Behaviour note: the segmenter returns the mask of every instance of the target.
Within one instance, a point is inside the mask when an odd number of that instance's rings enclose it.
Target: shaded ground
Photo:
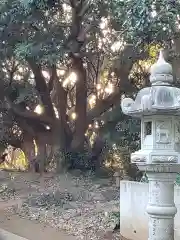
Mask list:
[[[89,174],[83,175],[77,171],[75,173],[57,176],[54,174],[47,174],[41,177],[37,174],[23,173],[14,173],[0,172],[1,189],[0,190],[0,209],[6,209],[5,216],[7,212],[12,215],[11,218],[18,218],[17,222],[22,220],[19,218],[23,218],[29,228],[35,231],[34,221],[39,224],[39,229],[43,225],[52,227],[57,230],[65,231],[76,239],[82,239],[86,240],[91,239],[104,239],[115,240],[120,238],[119,231],[115,232],[113,230],[117,224],[119,219],[118,213],[119,211],[119,189],[117,189],[113,183],[111,178],[102,179],[96,178]],[[28,238],[31,239],[42,239],[42,237]],[[0,223],[0,227],[2,227],[3,223]],[[17,226],[17,232],[19,227]]]
[[[29,240],[27,239],[14,234],[3,229],[0,229],[0,239],[3,240]]]
[[[24,238],[26,238],[29,240],[37,240],[41,239],[48,240],[50,239],[57,240],[61,239],[66,240],[73,240],[76,239],[72,236],[67,235],[61,231],[56,231],[56,229],[54,229],[44,224],[42,224],[37,222],[24,219],[21,218],[16,215],[8,213],[8,212],[0,210],[0,226],[5,230],[13,233]]]

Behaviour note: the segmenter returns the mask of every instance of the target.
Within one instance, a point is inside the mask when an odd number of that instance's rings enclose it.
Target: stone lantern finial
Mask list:
[[[152,85],[169,85],[173,83],[173,70],[171,64],[165,61],[164,56],[163,50],[161,50],[159,56],[158,61],[154,64],[152,66],[150,70],[150,81]]]

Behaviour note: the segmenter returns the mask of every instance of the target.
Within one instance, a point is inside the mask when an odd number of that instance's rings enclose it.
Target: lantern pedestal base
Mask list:
[[[177,174],[176,172],[180,171],[180,164],[170,164],[172,165],[164,164],[159,164],[157,165],[153,164],[151,165],[142,165],[138,166],[141,171],[145,171],[148,177],[149,183],[149,199],[147,207],[147,212],[149,216],[149,236],[148,240],[174,240],[174,218],[177,211],[176,207],[174,203],[174,183],[176,179]]]

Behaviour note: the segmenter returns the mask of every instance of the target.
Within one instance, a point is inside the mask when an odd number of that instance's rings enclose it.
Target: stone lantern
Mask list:
[[[127,98],[123,99],[121,103],[121,107],[124,114],[141,119],[141,149],[131,155],[131,163],[135,163],[141,171],[146,172],[149,182],[149,201],[147,205],[147,212],[149,216],[149,236],[148,240],[174,240],[174,218],[177,211],[174,202],[174,183],[178,172],[180,172],[180,89],[173,86],[173,73],[172,66],[164,60],[163,51],[161,51],[157,62],[151,67],[150,74],[150,78],[151,86],[141,89],[134,100]]]

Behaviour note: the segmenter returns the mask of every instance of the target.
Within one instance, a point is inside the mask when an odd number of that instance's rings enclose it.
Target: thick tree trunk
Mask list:
[[[44,137],[43,136],[43,135],[39,136],[38,136],[36,140],[37,148],[37,156],[35,161],[36,163],[35,167],[36,169],[38,163],[39,166],[39,170],[41,174],[46,171],[46,163],[47,157],[46,146],[46,142]]]
[[[44,106],[46,115],[50,117],[55,118],[55,113],[53,107],[53,106],[49,92],[46,82],[42,74],[42,71],[41,66],[37,64],[34,60],[29,58],[28,61],[29,64],[32,70],[35,77],[36,87],[36,88],[39,93],[41,99]]]
[[[46,152],[47,156],[46,163],[46,167],[47,167],[52,163],[53,157],[53,146],[49,144],[47,144],[46,147]]]
[[[56,164],[56,172],[59,173],[60,173],[66,170],[67,166],[66,158],[66,154],[65,150],[60,147],[60,144],[56,143],[57,144],[53,146],[54,160]]]
[[[65,146],[63,145],[69,146],[72,139],[72,133],[70,128],[67,122],[67,114],[66,116],[67,110],[67,92],[63,87],[61,82],[60,84],[57,74],[56,68],[55,65],[52,69],[52,77],[54,80],[53,82],[54,88],[56,91],[56,93],[54,97],[54,101],[56,105],[58,111],[59,117],[57,120],[56,126],[53,126],[54,130],[55,128],[54,135],[55,137],[55,141],[61,139],[62,145]]]
[[[66,169],[67,165],[66,157],[67,147],[67,141],[66,143],[67,138],[63,136],[67,136],[66,135],[65,129],[61,128],[61,130],[58,125],[57,127],[55,127],[53,134],[53,158],[56,165],[56,172],[59,173],[60,173]]]
[[[105,142],[102,137],[98,136],[97,137],[92,148],[92,163],[91,161],[92,167],[95,169],[93,170],[97,170],[101,168],[102,166],[103,168],[103,160],[104,162],[103,156],[104,158],[103,153],[103,149],[105,145]]]
[[[70,1],[70,2],[72,9],[72,23],[71,30],[68,41],[69,42],[68,46],[71,52],[70,55],[69,55],[72,61],[72,71],[75,71],[78,79],[76,83],[76,99],[75,112],[77,117],[75,121],[75,130],[73,136],[73,138],[71,144],[71,148],[73,152],[81,152],[84,150],[85,136],[85,132],[87,128],[86,120],[87,116],[87,86],[86,71],[83,65],[83,59],[81,55],[81,48],[83,45],[85,41],[86,35],[86,33],[84,29],[82,15],[81,16],[83,9],[83,5],[79,2],[75,5],[74,1]]]
[[[28,163],[28,167],[30,171],[34,169],[34,165],[33,164],[35,157],[35,147],[34,143],[33,138],[29,136],[25,136],[24,139],[23,144],[22,142],[21,148],[24,153],[27,163]]]
[[[74,57],[73,60],[73,67],[75,70],[77,74],[78,78],[78,80],[76,84],[76,101],[75,112],[77,116],[76,120],[75,121],[75,131],[73,137],[72,144],[71,142],[71,147],[73,150],[74,151],[84,151],[85,134],[87,127],[86,121],[87,115],[87,93],[86,72],[83,65],[83,61],[82,59],[78,57]]]

